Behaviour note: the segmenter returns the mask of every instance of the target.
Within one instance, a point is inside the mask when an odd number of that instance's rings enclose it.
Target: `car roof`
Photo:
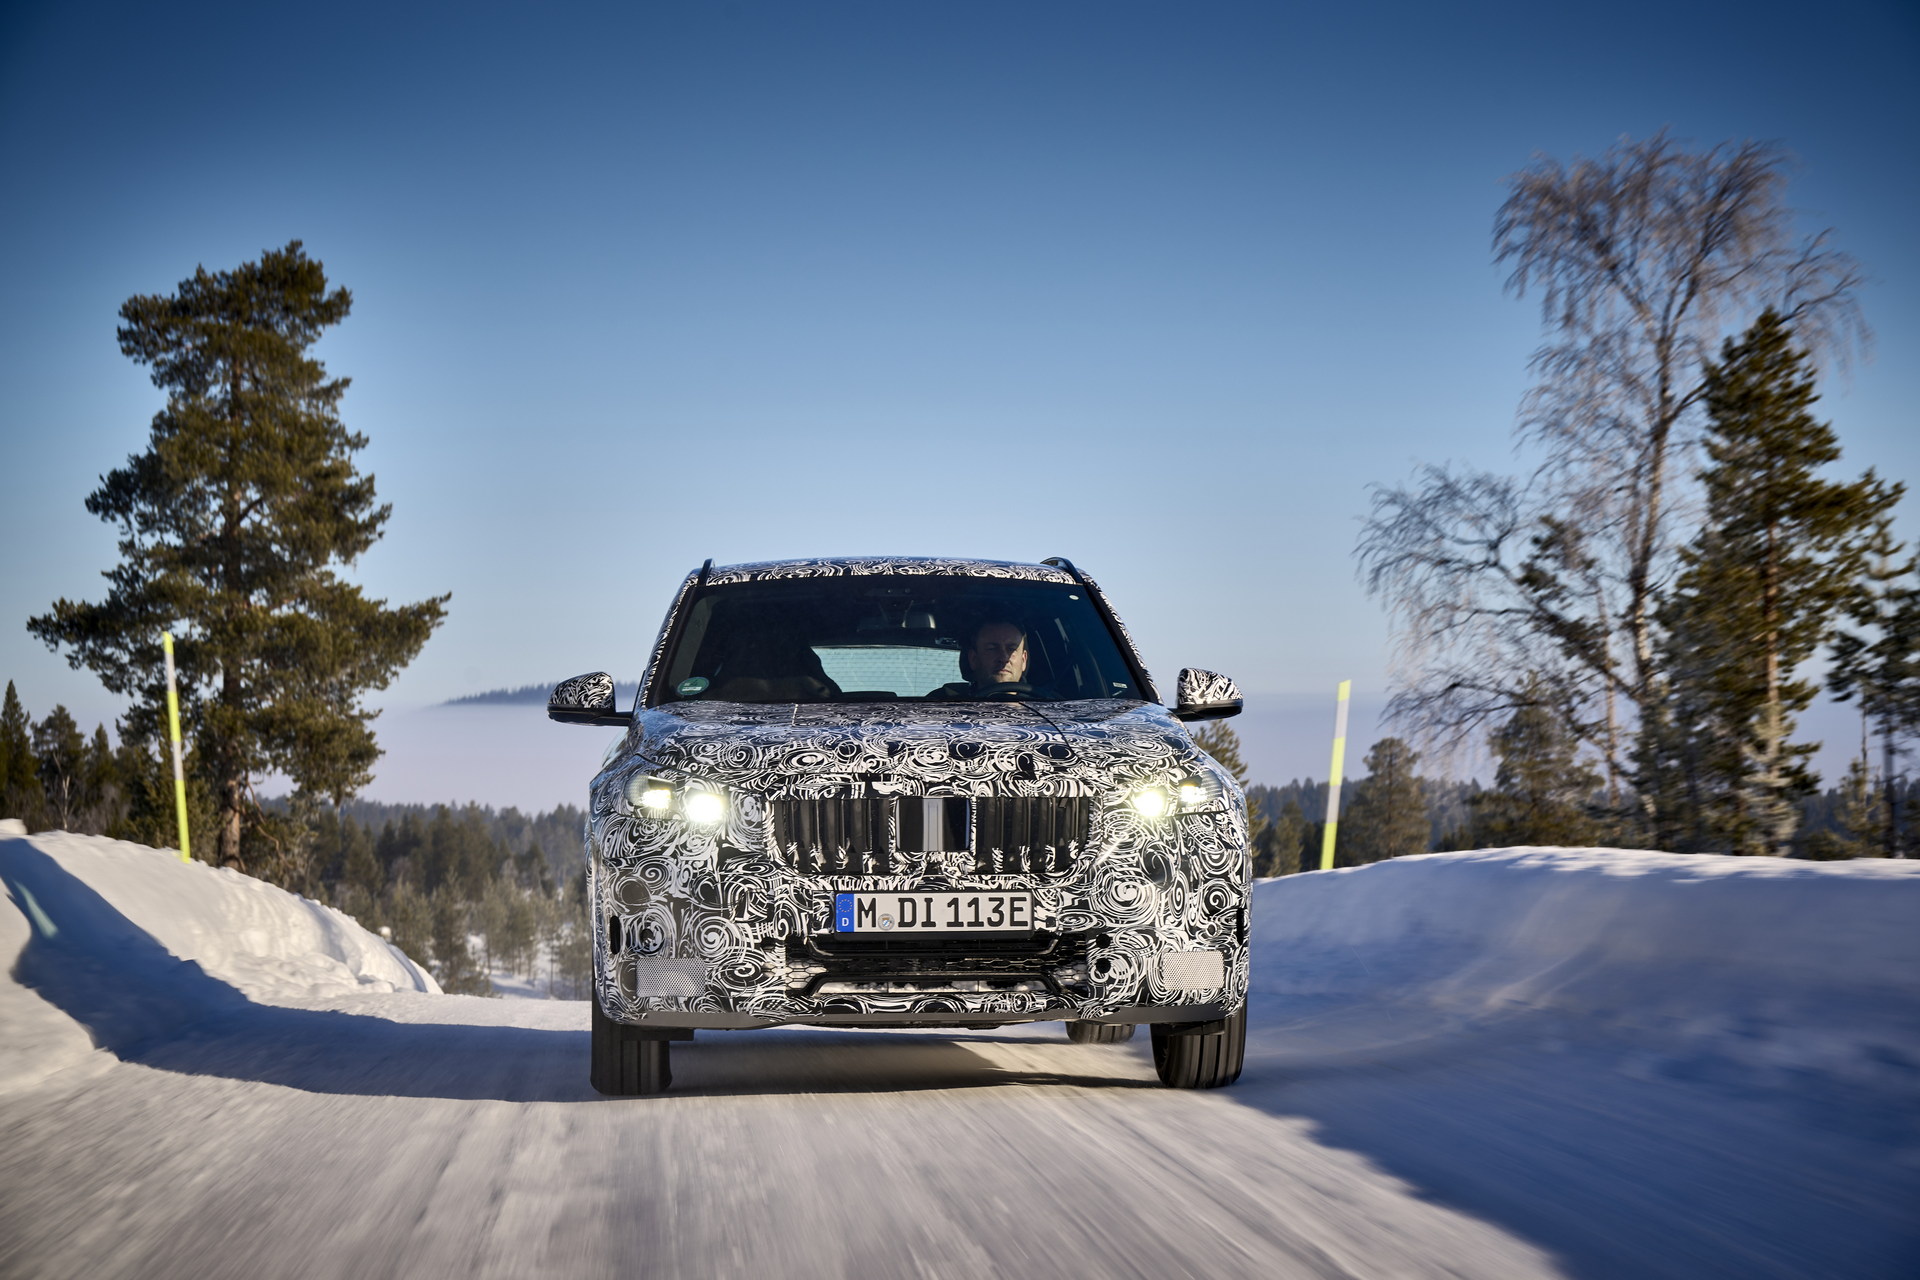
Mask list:
[[[900,556],[852,556],[755,562],[711,567],[704,576],[708,585],[771,580],[840,576],[892,575],[936,575],[1028,580],[1072,584],[1079,580],[1070,569],[1059,565],[967,558]]]

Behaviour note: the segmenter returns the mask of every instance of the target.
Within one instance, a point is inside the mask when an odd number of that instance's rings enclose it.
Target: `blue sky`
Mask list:
[[[1388,683],[1386,622],[1355,583],[1351,550],[1370,484],[1400,481],[1418,459],[1515,468],[1510,426],[1539,334],[1536,302],[1506,296],[1488,242],[1504,179],[1539,151],[1565,159],[1664,127],[1696,142],[1777,138],[1799,157],[1789,200],[1865,265],[1876,357],[1823,389],[1849,468],[1920,480],[1919,16],[1910,4],[1389,5],[740,3],[571,8],[14,5],[0,21],[1,264],[11,304],[0,311],[0,667],[37,715],[62,700],[89,725],[119,708],[23,630],[57,596],[97,598],[114,535],[81,507],[98,476],[141,447],[159,395],[113,342],[119,303],[299,238],[355,296],[354,315],[321,345],[394,518],[358,580],[395,601],[452,590],[451,618],[384,700],[398,712],[473,690],[639,665],[674,583],[700,561],[879,551],[1073,558],[1103,580],[1163,680],[1184,664],[1223,669],[1255,695],[1326,696],[1343,677],[1376,702]],[[1907,499],[1901,533],[1920,537],[1920,504]]]

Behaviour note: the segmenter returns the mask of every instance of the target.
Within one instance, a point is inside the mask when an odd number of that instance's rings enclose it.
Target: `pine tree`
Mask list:
[[[1652,693],[1638,726],[1630,759],[1630,776],[1641,811],[1638,836],[1646,847],[1667,851],[1680,851],[1688,846],[1698,805],[1698,772],[1690,741],[1678,726],[1693,717],[1680,715],[1674,705],[1673,681],[1664,673],[1653,682]],[[1663,657],[1670,643],[1663,640]],[[1692,686],[1682,681],[1682,689]]]
[[[1256,858],[1255,875],[1260,877],[1283,876],[1300,872],[1305,864],[1306,840],[1310,825],[1298,800],[1290,798],[1284,804],[1278,817],[1266,822],[1262,837],[1256,844]]]
[[[411,959],[424,965],[433,959],[434,915],[430,901],[409,883],[403,881],[393,885],[375,913],[377,927],[384,926],[391,931],[391,941]]]
[[[531,980],[538,957],[537,946],[543,906],[551,897],[544,898],[537,893],[522,891],[510,897],[506,932],[501,944],[507,965],[513,971],[522,973]]]
[[[419,887],[423,877],[420,853],[423,843],[420,826],[412,812],[405,812],[398,823],[390,821],[384,825],[376,847],[376,854],[388,883],[404,882]]]
[[[366,828],[350,818],[342,818],[341,822],[340,849],[340,878],[342,883],[357,886],[371,897],[376,897],[385,890],[385,874],[377,857],[373,842]]]
[[[529,842],[523,852],[515,859],[515,871],[521,888],[550,898],[554,891],[551,865],[545,854],[536,843]]]
[[[504,943],[510,910],[510,900],[516,891],[505,880],[496,880],[488,886],[476,909],[477,922],[483,941],[482,969],[490,976],[500,965],[506,952]]]
[[[1350,812],[1341,819],[1340,845],[1346,852],[1339,859],[1342,865],[1355,865],[1429,851],[1431,828],[1422,783],[1415,770],[1419,756],[1404,740],[1389,736],[1376,742],[1363,761],[1369,775],[1352,787],[1354,797]]]
[[[118,759],[127,790],[127,812],[119,837],[159,848],[173,849],[178,843],[176,797],[170,747],[157,736],[145,742],[123,740]],[[212,830],[215,811],[214,802],[204,773],[189,764],[184,773],[190,833]]]
[[[98,725],[87,747],[83,767],[83,810],[80,829],[93,834],[106,834],[124,820],[128,807],[127,791],[120,771],[119,754],[110,743],[104,725]]]
[[[582,998],[587,994],[592,973],[593,955],[593,938],[588,916],[586,871],[582,870],[573,876],[557,900],[559,909],[554,919],[551,945],[553,958],[568,998]]]
[[[1810,831],[1803,839],[1802,855],[1811,860],[1841,860],[1875,856],[1879,851],[1876,842],[1879,831],[1871,774],[1865,758],[1855,758],[1850,762],[1848,772],[1839,789],[1834,814],[1834,829]]]
[[[1601,782],[1596,772],[1578,759],[1578,744],[1563,719],[1537,700],[1520,707],[1490,737],[1490,746],[1499,759],[1493,790],[1479,792],[1471,798],[1473,843],[1480,848],[1522,845],[1583,846],[1597,838],[1599,827],[1588,812],[1588,805]]]
[[[1915,581],[1920,564],[1914,557],[1902,558],[1903,547],[1893,539],[1889,520],[1880,522],[1866,549],[1867,567],[1845,612],[1862,631],[1839,631],[1833,640],[1829,687],[1838,701],[1858,700],[1865,718],[1881,741],[1883,816],[1877,839],[1886,856],[1902,856],[1903,828],[1897,761],[1904,742],[1920,735],[1920,581]]]
[[[469,939],[474,911],[472,904],[450,886],[431,896],[431,943],[435,976],[443,990],[451,994],[491,995],[491,985],[487,975],[473,955]]]
[[[1241,743],[1235,731],[1222,720],[1214,720],[1203,724],[1191,732],[1194,743],[1234,776],[1244,789],[1247,784],[1247,770],[1241,755]]]
[[[86,741],[65,705],[58,704],[33,730],[33,748],[38,761],[38,774],[49,820],[56,829],[71,831],[76,829],[85,798],[83,794]]]
[[[443,616],[445,596],[391,609],[336,575],[379,539],[391,508],[376,505],[373,479],[355,471],[354,456],[367,439],[346,429],[336,412],[347,381],[330,378],[308,349],[351,308],[347,290],[329,287],[322,267],[295,241],[233,271],[199,271],[170,296],[134,296],[121,309],[120,350],[151,370],[168,403],[153,419],[149,443],[87,498],[87,510],[120,528],[120,564],[107,572],[111,590],[100,604],[60,600],[28,630],[99,676],[109,691],[134,697],[122,734],[146,741],[157,734],[165,713],[160,631],[174,630],[184,722],[196,747],[192,757],[217,806],[212,852],[221,865],[246,866],[248,829],[261,821],[251,781],[268,770],[283,772],[303,792],[339,801],[366,783],[378,752],[361,696],[384,686],[419,650]]]
[[[1871,532],[1902,492],[1868,473],[1851,485],[1822,480],[1815,471],[1841,456],[1836,436],[1808,412],[1817,399],[1807,355],[1791,346],[1791,331],[1776,313],[1768,311],[1708,369],[1704,527],[1681,555],[1683,570],[1660,611],[1673,717],[1667,753],[1689,771],[1692,807],[1688,847],[1780,855],[1787,853],[1799,818],[1794,802],[1818,786],[1806,763],[1816,746],[1790,743],[1794,716],[1811,702],[1816,689],[1793,674],[1830,635],[1836,615],[1855,590]]]
[[[1192,733],[1194,743],[1230,773],[1245,792],[1249,784],[1247,768],[1241,754],[1241,742],[1236,732],[1219,719],[1205,723]],[[1264,835],[1268,820],[1265,815],[1250,806],[1248,812],[1250,843],[1257,845]]]
[[[31,721],[17,693],[13,682],[9,680],[0,709],[0,817],[18,818],[31,829],[38,829],[44,822],[44,802],[39,775],[39,763],[33,748]]]
[[[421,831],[421,842],[416,864],[419,883],[430,895],[457,881],[459,852],[456,846],[456,834],[446,805],[436,805]]]

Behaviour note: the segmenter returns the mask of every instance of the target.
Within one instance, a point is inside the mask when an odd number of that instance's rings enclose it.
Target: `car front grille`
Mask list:
[[[778,800],[770,804],[775,843],[799,871],[832,875],[893,875],[914,873],[928,864],[928,854],[972,854],[972,874],[1057,874],[1069,870],[1088,839],[1092,802],[1086,797],[1043,797],[831,797]]]

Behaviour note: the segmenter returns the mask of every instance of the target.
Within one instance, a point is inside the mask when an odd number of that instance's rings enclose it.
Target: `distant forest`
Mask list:
[[[446,991],[489,994],[489,972],[497,968],[513,972],[553,994],[579,998],[590,978],[591,942],[587,914],[583,811],[569,804],[532,816],[514,808],[381,803],[354,799],[335,809],[298,811],[285,800],[267,802],[268,808],[304,825],[309,842],[304,891],[387,933],[407,954],[428,964]]]
[[[1439,848],[1451,833],[1464,829],[1469,823],[1471,814],[1470,799],[1484,788],[1476,781],[1421,778],[1420,788],[1428,821],[1430,848]],[[1328,790],[1327,782],[1308,779],[1296,779],[1281,785],[1254,784],[1247,789],[1249,809],[1276,821],[1290,802],[1299,805],[1303,819],[1317,826],[1325,821]],[[1357,782],[1349,779],[1343,789],[1343,807],[1350,813]]]
[[[1257,832],[1256,875],[1276,875],[1318,868],[1327,805],[1328,783],[1297,778],[1282,785],[1253,784],[1247,788],[1249,810]],[[1425,847],[1409,845],[1389,855],[1527,844],[1556,844],[1564,841],[1532,837],[1556,834],[1512,829],[1496,836],[1484,816],[1501,801],[1501,794],[1475,781],[1417,778],[1417,810],[1425,822]],[[1866,800],[1851,779],[1799,801],[1800,821],[1791,856],[1819,860],[1874,855],[1877,800]],[[1336,867],[1375,860],[1364,853],[1379,842],[1371,828],[1379,815],[1359,803],[1367,794],[1369,778],[1344,783]],[[1902,783],[1898,808],[1908,814],[1920,803],[1920,778]],[[1601,846],[1641,847],[1597,828],[1587,833],[1591,843]],[[1291,806],[1297,814],[1297,828],[1288,829],[1283,821]],[[1594,811],[1602,808],[1600,796],[1590,797]],[[1904,856],[1916,856],[1910,839]]]
[[[409,819],[422,825],[430,821],[438,810],[447,809],[450,813],[474,820],[494,844],[517,853],[532,847],[539,851],[556,882],[576,874],[584,864],[585,811],[574,805],[561,805],[550,811],[528,815],[511,806],[497,811],[490,806],[470,804],[463,807],[434,804],[391,804],[355,798],[342,805],[341,815],[374,832]]]

